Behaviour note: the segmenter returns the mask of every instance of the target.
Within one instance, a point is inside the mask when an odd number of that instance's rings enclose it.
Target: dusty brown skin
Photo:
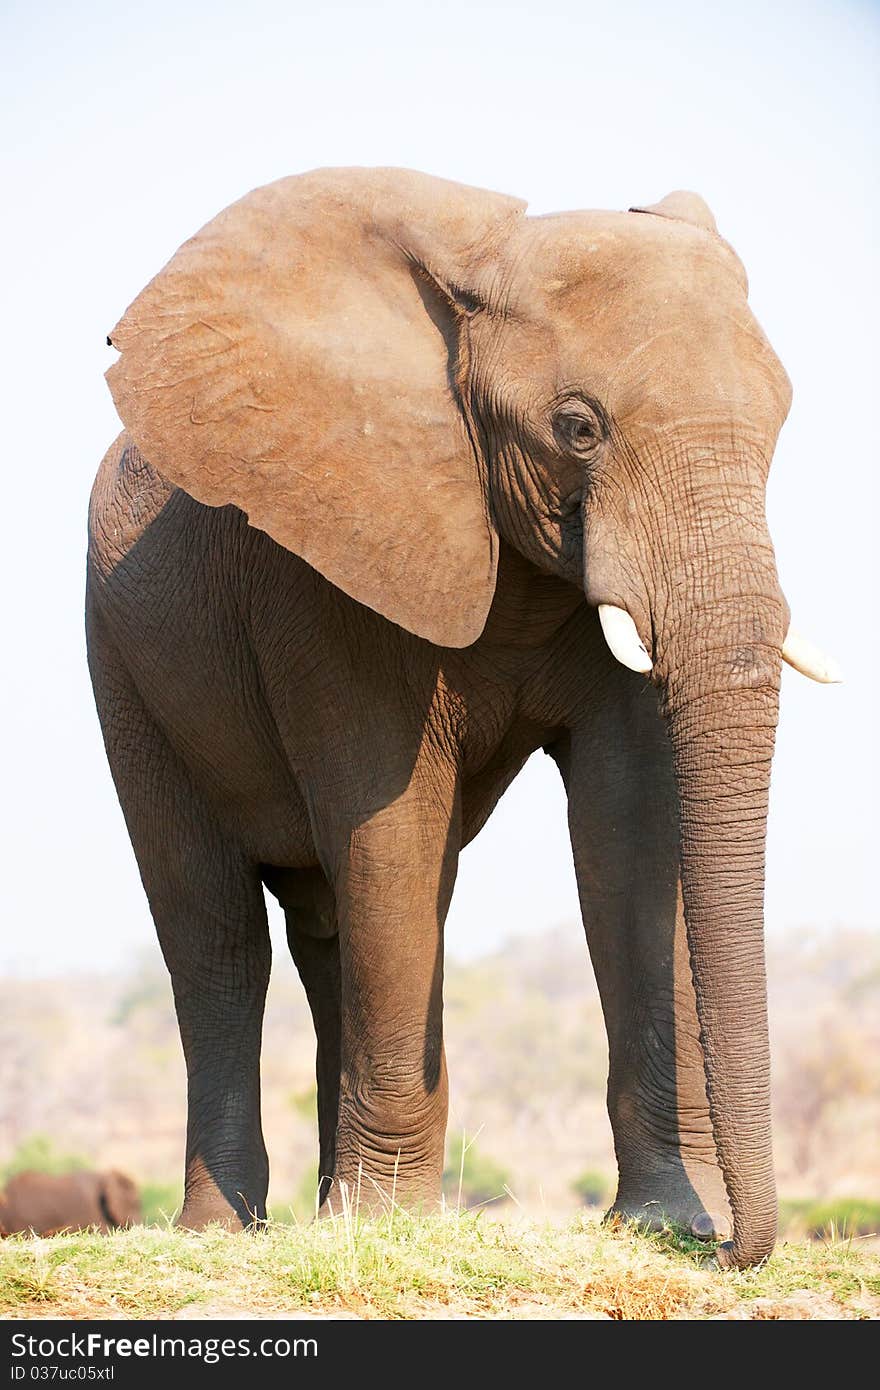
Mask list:
[[[142,1216],[140,1198],[136,1186],[128,1176],[116,1170],[101,1172],[86,1171],[55,1175],[29,1170],[12,1177],[0,1195],[0,1234],[7,1235],[34,1233],[43,1236],[51,1236],[66,1230],[77,1230],[91,1227],[103,1232],[138,1223]]]
[[[269,1177],[258,1104],[260,1032],[270,956],[262,884],[279,898],[317,1027],[321,1174],[411,1202],[437,1199],[448,1102],[442,1039],[442,932],[461,846],[473,837],[529,754],[543,745],[564,776],[582,911],[610,1035],[609,1107],[621,1177],[614,1209],[653,1220],[663,1211],[707,1236],[735,1218],[730,1259],[745,1265],[768,1254],[775,1234],[762,914],[765,826],[783,639],[789,624],[763,511],[767,468],[790,401],[789,381],[748,308],[744,271],[697,196],[676,194],[652,211],[525,217],[523,203],[404,171],[330,170],[285,180],[247,195],[183,246],[110,334],[122,355],[107,376],[126,431],[108,452],[92,494],[88,595],[89,656],[107,751],[172,980],[190,1081],[184,1224],[262,1216]],[[626,608],[654,662],[650,679],[619,666],[602,639],[596,605]]]

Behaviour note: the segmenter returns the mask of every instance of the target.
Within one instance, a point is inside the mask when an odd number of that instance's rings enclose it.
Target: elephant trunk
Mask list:
[[[771,1145],[770,1072],[763,928],[765,841],[770,773],[777,721],[780,660],[777,641],[755,641],[755,603],[751,603],[749,631],[719,644],[717,617],[700,621],[704,641],[692,633],[674,644],[688,653],[686,663],[667,650],[664,703],[679,793],[682,892],[706,1072],[708,1098],[718,1158],[725,1179],[734,1220],[734,1239],[719,1258],[742,1267],[755,1263],[771,1253],[776,1235],[777,1209]],[[760,628],[772,632],[783,623],[781,606],[769,604]]]
[[[769,1255],[775,1241],[777,1213],[771,1142],[769,1049],[763,931],[765,848],[769,785],[777,721],[782,649],[790,623],[764,513],[765,459],[745,420],[729,422],[715,447],[702,438],[674,443],[646,437],[638,455],[646,461],[643,501],[637,511],[652,543],[647,550],[617,492],[598,485],[583,503],[587,600],[597,605],[605,639],[617,659],[634,671],[653,672],[670,738],[679,804],[682,895],[715,1144],[734,1219],[734,1239],[719,1258],[744,1267]]]

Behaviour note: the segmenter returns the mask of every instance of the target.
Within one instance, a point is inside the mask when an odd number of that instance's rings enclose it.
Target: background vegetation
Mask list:
[[[147,1229],[105,1239],[85,1235],[0,1243],[0,1308],[65,1315],[196,1315],[240,1304],[255,1313],[312,1307],[324,1313],[384,1316],[749,1317],[864,1317],[880,1309],[877,1250],[880,1215],[880,938],[858,932],[773,941],[769,961],[777,1163],[785,1244],[763,1272],[730,1276],[711,1268],[711,1254],[671,1232],[653,1238],[597,1226],[598,1214],[613,1196],[614,1158],[604,1100],[607,1054],[600,1007],[579,930],[572,928],[467,965],[451,964],[446,983],[447,1044],[452,1098],[444,1188],[448,1212],[432,1220],[414,1223],[397,1211],[388,1222],[323,1222],[311,1227],[317,1181],[313,1034],[304,995],[289,961],[277,958],[266,1017],[263,1069],[264,1123],[271,1161],[270,1228],[258,1241],[233,1244],[219,1231],[200,1238],[168,1229],[179,1203],[184,1131],[184,1075],[168,980],[154,957],[126,976],[0,983],[0,1180],[23,1168],[121,1167],[140,1182]]]
[[[599,1002],[579,927],[523,942],[471,964],[450,964],[446,984],[446,1023],[451,1095],[446,1193],[457,1206],[459,1183],[464,1206],[514,1200],[537,1215],[570,1216],[580,1203],[602,1205],[612,1192],[615,1164],[604,1098],[607,1052]],[[125,1168],[142,1185],[151,1217],[176,1207],[183,1149],[185,1080],[169,983],[156,951],[139,968],[119,977],[0,981],[0,1173],[28,1166],[55,1169],[72,1164]],[[809,1226],[876,1223],[880,1173],[880,936],[855,932],[771,941],[769,963],[777,1172],[784,1214]],[[303,1217],[314,1209],[316,1132],[313,1031],[304,995],[291,963],[277,953],[267,1009],[263,1062],[264,1123],[272,1171],[270,1201],[277,1218]]]

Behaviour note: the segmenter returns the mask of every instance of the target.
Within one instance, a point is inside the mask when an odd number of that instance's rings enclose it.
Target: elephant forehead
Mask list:
[[[699,228],[665,221],[659,233],[650,225],[657,220],[641,214],[583,214],[534,219],[533,245],[517,256],[509,298],[513,331],[508,337],[512,355],[539,362],[542,340],[554,368],[553,390],[579,385],[623,416],[644,409],[665,414],[686,402],[690,411],[749,411],[777,430],[789,407],[791,384],[748,305],[736,257],[717,236]]]
[[[632,301],[604,307],[590,319],[560,320],[557,329],[557,360],[561,379],[580,382],[618,417],[655,412],[661,418],[686,410],[691,417],[749,415],[754,424],[779,429],[791,402],[787,376],[747,304],[727,307],[682,299],[657,306]]]
[[[616,287],[634,285],[644,292],[660,294],[687,285],[706,287],[707,282],[731,282],[742,297],[748,293],[745,270],[732,248],[716,233],[682,221],[629,212],[584,211],[527,218],[519,224],[512,246],[512,275],[516,290],[557,301],[580,293],[584,285],[600,279]]]

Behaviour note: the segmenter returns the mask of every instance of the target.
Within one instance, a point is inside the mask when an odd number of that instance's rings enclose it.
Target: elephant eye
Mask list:
[[[559,443],[563,449],[580,457],[592,456],[604,440],[605,432],[603,422],[599,415],[585,404],[579,402],[575,409],[570,405],[558,411],[554,417],[554,432]]]

